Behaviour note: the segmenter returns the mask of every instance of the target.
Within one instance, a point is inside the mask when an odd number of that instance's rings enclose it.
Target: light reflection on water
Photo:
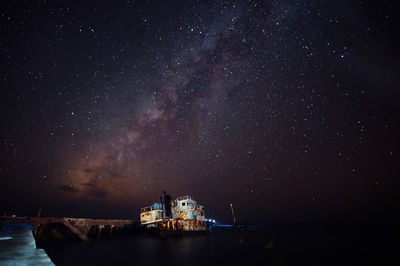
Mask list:
[[[4,236],[0,237],[0,240],[8,240],[6,241],[0,241],[0,265],[4,266],[13,265],[54,265],[43,249],[37,249],[32,233],[31,228],[27,227],[12,227],[5,232]]]

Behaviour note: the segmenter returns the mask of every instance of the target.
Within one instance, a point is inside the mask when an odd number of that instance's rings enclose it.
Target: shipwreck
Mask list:
[[[189,196],[183,196],[172,200],[171,196],[163,192],[159,203],[154,203],[150,206],[141,208],[140,217],[140,223],[144,229],[160,231],[161,232],[207,232],[208,230],[203,206],[198,204],[196,200]]]

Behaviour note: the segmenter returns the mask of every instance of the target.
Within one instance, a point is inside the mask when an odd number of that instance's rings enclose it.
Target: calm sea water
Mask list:
[[[43,249],[36,248],[35,240],[33,237],[31,228],[27,227],[13,227],[8,230],[2,234],[0,234],[0,266],[31,265],[35,265],[52,266],[54,265],[47,255]]]
[[[400,265],[398,232],[396,226],[358,225],[347,226],[313,225],[295,225],[278,225],[253,228],[245,231],[223,230],[217,230],[207,235],[162,238],[158,237],[132,236],[116,237],[83,243],[72,244],[61,247],[46,248],[47,253],[56,265],[342,265]]]

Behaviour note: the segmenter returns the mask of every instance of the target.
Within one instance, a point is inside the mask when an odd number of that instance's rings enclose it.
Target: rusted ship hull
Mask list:
[[[148,207],[142,208],[140,216],[141,224],[145,231],[155,233],[159,232],[161,234],[182,234],[200,232],[209,232],[204,213],[203,206],[197,204],[195,200],[189,196],[180,197],[172,201],[170,195],[163,195],[161,198],[161,203],[155,203]]]

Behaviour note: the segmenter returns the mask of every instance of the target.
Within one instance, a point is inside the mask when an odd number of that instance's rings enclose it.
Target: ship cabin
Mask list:
[[[149,224],[158,222],[162,220],[163,214],[162,204],[160,203],[155,203],[152,205],[147,207],[141,208],[140,220],[141,224]]]
[[[192,197],[188,196],[179,197],[172,201],[169,195],[165,195],[161,196],[161,203],[154,203],[153,205],[143,208],[141,208],[140,219],[141,224],[148,228],[155,227],[163,230],[176,231],[206,231],[206,220],[203,206],[198,204]]]
[[[185,220],[190,220],[205,221],[204,210],[203,206],[202,205],[198,205],[197,203],[192,197],[188,196],[184,196],[182,197],[178,197],[172,204],[172,211],[173,217],[177,218],[181,218]]]

